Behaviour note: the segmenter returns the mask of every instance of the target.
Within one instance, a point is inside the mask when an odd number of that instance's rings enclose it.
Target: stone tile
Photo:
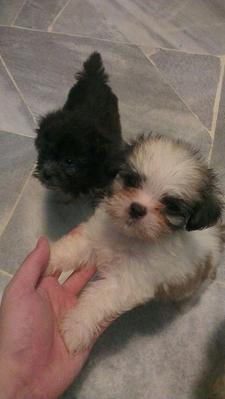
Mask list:
[[[32,118],[27,108],[16,89],[10,78],[3,65],[0,60],[0,88],[1,86],[0,95],[0,102],[1,106],[0,119],[0,129],[13,132],[18,133],[29,136],[33,136],[33,131],[34,123]]]
[[[128,0],[121,2],[109,0],[102,2],[101,0],[87,1],[82,1],[72,0],[64,10],[59,18],[53,27],[54,31],[117,41],[126,41],[144,46],[155,47],[180,48],[184,50],[190,51],[219,53],[224,52],[224,31],[225,5],[223,0],[216,1],[212,0],[188,0],[184,1],[174,0],[169,1],[165,0],[156,1],[152,0],[145,2],[141,0]]]
[[[57,195],[49,191],[42,187],[38,180],[31,177],[19,202],[12,218],[1,237],[0,242],[0,268],[11,274],[13,274],[26,255],[34,246],[39,236],[46,235],[49,239],[54,240],[62,236],[84,220],[92,213],[87,199],[75,201],[74,203],[66,203]]]
[[[220,59],[213,56],[190,54],[174,51],[160,50],[153,54],[150,58],[165,77],[166,81],[170,84],[190,108],[200,119],[207,128],[211,130],[211,125],[212,121],[214,102],[220,74]]]
[[[27,0],[25,4],[17,18],[15,22],[15,25],[31,28],[40,29],[46,30],[53,21],[62,8],[67,2],[69,0]]]
[[[220,23],[224,23],[225,15],[225,4],[223,0],[213,1],[215,0],[187,0],[180,2],[179,0],[175,1],[168,1],[165,0],[157,2],[157,18],[159,15],[161,19],[166,19],[170,25],[170,30],[176,29],[180,29],[182,30],[196,26],[210,26],[215,25]],[[162,4],[160,8],[160,3],[161,3],[168,4],[162,12]],[[137,2],[142,3],[142,0],[136,0]],[[154,4],[154,0],[150,1]]]
[[[224,158],[225,150],[225,136],[224,132],[225,110],[225,76],[223,82],[218,116],[216,129],[214,142],[212,151],[211,162],[211,166],[214,168],[218,175],[221,188],[222,193],[223,191],[225,201],[225,156]],[[222,263],[219,269],[217,278],[222,281],[225,281],[225,253],[224,251]],[[223,223],[225,220],[223,218]]]
[[[225,150],[225,137],[224,130],[225,124],[224,126],[225,118],[225,78],[224,76],[222,87],[221,96],[218,115],[214,141],[211,159],[211,163],[214,168],[218,171],[224,194],[225,194],[225,156],[224,158]]]
[[[3,25],[10,25],[13,23],[19,12],[24,3],[24,0],[0,0],[0,24]]]
[[[11,28],[0,28],[0,48],[10,69],[15,77],[21,90],[35,115],[39,115],[51,109],[62,105],[69,88],[72,84],[74,72],[80,69],[82,63],[93,50],[101,51],[106,68],[110,75],[112,87],[119,98],[122,124],[125,138],[134,137],[140,132],[153,131],[182,138],[187,140],[201,148],[204,154],[208,154],[211,139],[201,123],[187,108],[170,87],[162,79],[160,75],[136,46],[124,45],[84,38],[77,38],[69,36],[30,31]]]
[[[0,303],[1,301],[1,300],[4,290],[6,286],[9,282],[11,278],[9,275],[5,274],[0,271]]]
[[[67,7],[65,8],[60,17],[53,26],[53,30],[59,32],[99,38],[103,39],[142,44],[146,44],[150,46],[162,45],[169,46],[169,44],[158,29],[154,16],[151,15],[151,4],[147,12],[142,8],[142,4],[136,4],[132,1],[125,1],[121,2],[108,0],[104,1],[98,0],[91,1],[85,0],[80,1],[70,1]]]
[[[186,313],[180,314],[174,306],[168,304],[152,303],[134,310],[122,316],[105,332],[96,345],[91,355],[89,362],[78,380],[62,398],[79,399],[96,399],[100,398],[109,399],[134,399],[138,398],[147,399],[200,399],[200,395],[208,382],[210,373],[224,356],[225,352],[225,285],[214,282],[202,296],[200,302]]]
[[[1,172],[0,177],[0,232],[7,221],[13,206],[34,164],[35,157],[33,141],[31,138],[25,137],[18,135],[0,131],[0,168]]]
[[[172,43],[176,43],[175,47],[184,51],[213,54],[217,55],[221,55],[225,54],[225,43],[224,39],[225,33],[225,23],[209,26],[193,26],[186,30],[183,30],[171,32],[170,38],[168,40],[172,47]]]

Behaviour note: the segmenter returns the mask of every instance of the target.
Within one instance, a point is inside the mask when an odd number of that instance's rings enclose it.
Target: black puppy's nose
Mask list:
[[[136,202],[134,202],[130,204],[129,214],[132,218],[137,219],[144,217],[147,213],[147,208],[144,206]]]

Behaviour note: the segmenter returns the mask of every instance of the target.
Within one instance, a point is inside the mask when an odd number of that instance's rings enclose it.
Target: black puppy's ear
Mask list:
[[[220,218],[221,218],[223,206],[222,199],[222,195],[216,187],[214,181],[215,177],[210,169],[209,172],[209,178],[208,183],[202,191],[200,200],[194,204],[191,215],[186,226],[187,231],[202,229],[215,225]]]

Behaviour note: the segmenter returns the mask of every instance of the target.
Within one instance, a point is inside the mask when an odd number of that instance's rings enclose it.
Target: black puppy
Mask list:
[[[77,81],[70,91],[65,104],[62,109],[49,113],[40,120],[35,143],[38,153],[37,165],[34,174],[46,187],[61,191],[74,197],[94,191],[96,193],[106,188],[117,173],[123,156],[124,144],[121,135],[121,129],[117,98],[107,83],[109,78],[105,72],[100,53],[93,52],[83,65],[83,70],[76,75]]]

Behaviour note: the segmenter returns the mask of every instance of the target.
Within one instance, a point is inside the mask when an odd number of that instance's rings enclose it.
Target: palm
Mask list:
[[[10,283],[4,294],[0,310],[0,324],[5,327],[0,329],[0,341],[2,349],[13,364],[17,364],[22,381],[26,381],[32,387],[38,387],[39,391],[44,393],[47,398],[52,399],[59,396],[79,373],[89,354],[90,350],[73,355],[68,353],[59,331],[59,323],[69,309],[76,306],[77,296],[95,272],[95,268],[85,268],[75,273],[61,286],[55,276],[41,277],[48,263],[49,253],[48,242],[42,240],[38,249],[29,255]]]
[[[49,390],[49,387],[53,388],[51,394],[53,398],[55,393],[65,389],[65,386],[68,386],[80,371],[88,355],[89,351],[87,351],[73,355],[69,354],[64,344],[58,328],[59,323],[66,311],[75,306],[77,299],[76,294],[80,287],[79,281],[74,276],[67,284],[60,285],[55,277],[46,277],[43,279],[35,293],[34,303],[32,305],[33,312],[36,312],[36,321],[39,326],[42,326],[41,337],[38,330],[36,336],[31,338],[34,345],[36,339],[41,341],[41,347],[38,348],[37,358],[35,374],[38,375],[38,368],[41,366],[42,381],[41,382],[43,391]],[[34,361],[35,353],[32,353],[32,361]],[[42,370],[46,367],[45,374]],[[56,387],[56,381],[58,381],[58,385]]]

